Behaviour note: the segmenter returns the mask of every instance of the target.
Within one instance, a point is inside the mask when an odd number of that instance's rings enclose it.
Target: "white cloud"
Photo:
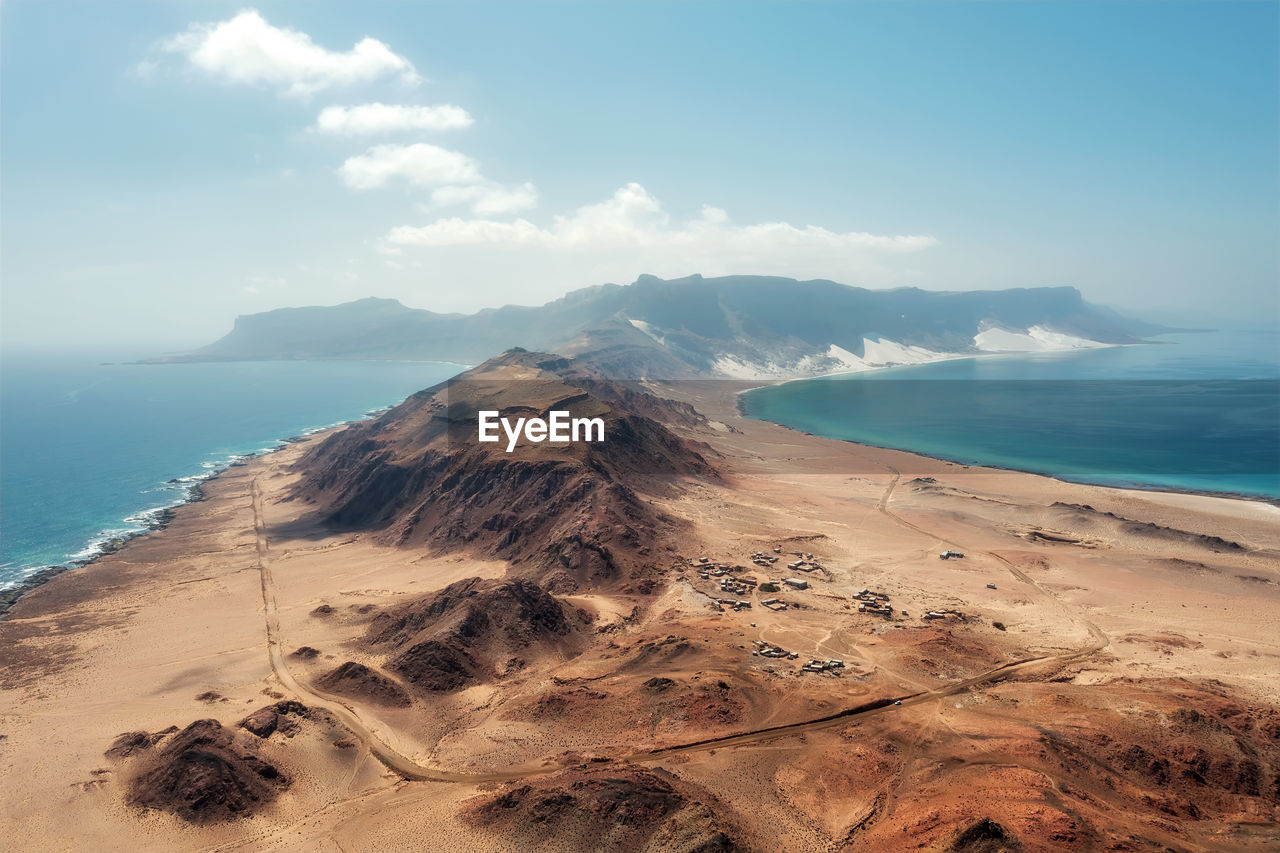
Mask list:
[[[701,211],[703,219],[714,224],[719,224],[726,223],[729,218],[727,212],[723,209],[704,204]]]
[[[364,83],[391,75],[412,86],[421,80],[409,59],[393,52],[384,42],[366,36],[347,51],[334,51],[314,43],[309,35],[292,29],[273,27],[255,10],[246,10],[225,21],[191,25],[188,30],[162,42],[161,47],[164,51],[183,55],[192,67],[227,82],[270,87],[287,94],[304,97],[335,86]],[[138,67],[140,72],[153,64],[145,62]]]
[[[361,190],[383,187],[394,181],[402,181],[410,187],[432,190],[430,204],[422,207],[427,210],[444,207],[468,205],[475,214],[485,216],[509,214],[535,207],[538,201],[537,191],[532,182],[510,187],[484,179],[475,160],[462,153],[426,143],[415,143],[410,145],[386,144],[371,147],[363,154],[348,158],[338,170],[339,175],[349,188]]]
[[[477,165],[473,159],[461,153],[425,143],[416,143],[408,145],[388,144],[371,147],[363,154],[348,158],[338,170],[338,174],[349,187],[360,190],[382,187],[392,180],[401,179],[412,186],[424,188],[479,183],[482,179]]]
[[[699,218],[675,226],[659,202],[638,183],[629,183],[604,202],[579,208],[572,215],[556,217],[549,227],[541,227],[523,218],[510,221],[487,219],[444,218],[424,226],[402,226],[391,229],[383,243],[390,250],[405,247],[483,246],[599,253],[631,249],[662,250],[669,255],[674,252],[691,262],[736,260],[743,263],[785,261],[789,258],[839,258],[870,251],[909,252],[932,247],[937,241],[933,237],[916,235],[880,235],[863,232],[839,232],[812,225],[798,227],[782,221],[741,226],[730,224],[726,211],[705,205]]]
[[[537,188],[531,183],[527,182],[518,186],[510,187],[490,183],[466,186],[444,186],[433,191],[431,197],[432,207],[443,207],[466,204],[471,206],[473,212],[480,215],[498,215],[516,212],[536,207],[538,202]]]
[[[331,106],[324,108],[318,116],[315,128],[319,132],[348,136],[382,134],[408,130],[437,131],[464,128],[472,125],[473,119],[465,109],[454,105],[426,106],[391,105],[379,103],[371,103],[351,107]]]

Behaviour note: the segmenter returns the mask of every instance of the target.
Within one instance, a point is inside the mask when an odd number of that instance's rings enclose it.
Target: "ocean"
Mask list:
[[[1162,335],[1151,344],[1053,354],[989,356],[782,384],[749,391],[741,397],[747,414],[819,435],[923,453],[969,464],[992,465],[1111,485],[1206,491],[1280,499],[1280,338],[1264,333]],[[88,559],[114,538],[145,530],[164,509],[186,500],[189,488],[241,458],[281,446],[282,439],[364,416],[459,372],[457,364],[385,362],[282,362],[138,365],[126,363],[146,353],[64,353],[56,355],[6,352],[0,366],[0,589],[42,568]]]
[[[986,356],[793,382],[748,391],[740,398],[746,414],[813,434],[924,454],[957,462],[1025,470],[1074,481],[1116,486],[1211,492],[1280,500],[1280,336],[1272,332],[1204,332],[1158,335],[1147,344],[1056,353]]]
[[[125,362],[150,353],[5,353],[0,368],[0,589],[40,569],[93,557],[111,539],[144,530],[163,509],[186,500],[190,487],[239,459],[280,446],[284,438],[358,418],[456,374],[461,366],[437,363],[358,362],[277,362],[139,365]]]

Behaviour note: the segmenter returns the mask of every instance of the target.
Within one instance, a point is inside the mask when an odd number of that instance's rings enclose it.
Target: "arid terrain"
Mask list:
[[[382,417],[320,435],[227,470],[165,528],[26,594],[0,625],[0,837],[10,850],[959,850],[1276,850],[1280,839],[1280,509],[1266,503],[1075,485],[1024,473],[964,466],[814,437],[738,415],[733,382],[616,385],[585,374],[569,360],[517,351],[484,365],[465,383],[424,391]],[[603,444],[502,448],[470,442],[476,407],[534,412],[560,407],[606,420]]]

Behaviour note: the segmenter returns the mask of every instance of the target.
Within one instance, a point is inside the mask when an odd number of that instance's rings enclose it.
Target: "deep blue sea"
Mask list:
[[[285,362],[141,365],[120,363],[149,353],[40,354],[5,352],[0,367],[0,588],[39,568],[89,557],[104,540],[140,530],[156,510],[185,500],[188,487],[243,456],[280,446],[281,439],[363,416],[457,373],[460,366],[434,363],[358,362]]]
[[[741,399],[748,415],[819,435],[914,452],[958,462],[1026,470],[1070,480],[1111,485],[1217,492],[1280,499],[1280,336],[1273,332],[1210,332],[1156,336],[1149,344],[1048,354],[987,356],[788,383],[749,391]]]

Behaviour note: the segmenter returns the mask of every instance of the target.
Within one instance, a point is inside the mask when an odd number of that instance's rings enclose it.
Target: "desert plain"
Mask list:
[[[316,435],[227,470],[205,486],[205,499],[179,508],[171,525],[25,594],[0,625],[0,836],[8,850],[830,850],[1277,850],[1280,833],[1280,508],[1261,502],[1082,485],[809,436],[738,414],[732,384],[709,382],[666,389],[705,417],[668,424],[672,433],[698,446],[716,476],[678,476],[667,489],[636,489],[637,502],[669,528],[635,545],[647,568],[594,581],[530,580],[533,559],[504,559],[480,537],[419,538],[326,523],[299,493],[305,458],[332,435]],[[735,593],[722,590],[723,577],[748,579]]]

